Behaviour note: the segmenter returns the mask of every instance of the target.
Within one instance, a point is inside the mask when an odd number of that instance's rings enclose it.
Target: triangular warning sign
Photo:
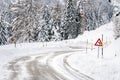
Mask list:
[[[101,38],[99,38],[94,45],[97,46],[103,46],[103,44],[101,40],[99,39]]]

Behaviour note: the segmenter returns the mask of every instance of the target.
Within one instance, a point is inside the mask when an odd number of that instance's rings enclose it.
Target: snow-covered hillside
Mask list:
[[[119,68],[120,64],[120,46],[119,48],[120,41],[120,37],[118,40],[111,42],[113,43],[108,46],[110,47],[105,48],[104,53],[104,58],[99,58],[99,59],[95,56],[97,56],[97,50],[95,50],[88,52],[88,54],[81,53],[83,54],[80,53],[82,52],[76,52],[76,54],[69,57],[68,59],[68,63],[73,66],[71,67],[74,68],[74,69],[79,71],[80,72],[85,74],[91,77],[96,80],[119,80],[120,78],[120,66]]]
[[[27,43],[17,44],[16,48],[15,49],[14,44],[3,46],[0,47],[0,80],[36,80],[34,79],[41,80],[64,80],[62,79],[69,80],[115,80],[119,80],[120,78],[120,70],[119,66],[120,60],[120,48],[119,46],[120,42],[120,38],[116,40],[113,40],[113,31],[114,25],[112,21],[111,23],[104,25],[97,29],[89,32],[87,31],[82,35],[75,39],[63,41],[54,42],[34,43]],[[100,39],[102,34],[104,34],[104,54],[103,59],[101,55],[98,59],[97,55],[97,48],[99,47],[95,47],[94,44],[99,37]],[[86,52],[86,47],[88,48],[87,51],[87,55]],[[87,45],[87,41],[88,39],[88,43]]]

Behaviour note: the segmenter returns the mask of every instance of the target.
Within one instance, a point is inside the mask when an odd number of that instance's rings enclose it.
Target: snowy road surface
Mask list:
[[[45,53],[37,55],[27,56],[19,58],[10,62],[9,63],[9,64],[8,68],[10,72],[9,79],[7,80],[93,80],[93,79],[86,75],[81,73],[78,71],[72,68],[67,61],[67,58],[76,52],[75,50],[71,51],[58,51],[50,53]],[[83,51],[85,50],[80,50]]]

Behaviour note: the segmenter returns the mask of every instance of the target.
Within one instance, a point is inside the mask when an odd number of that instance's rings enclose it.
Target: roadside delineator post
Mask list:
[[[92,39],[91,50],[93,50],[93,41]]]
[[[88,40],[87,38],[86,47],[86,52],[87,54],[88,44]]]

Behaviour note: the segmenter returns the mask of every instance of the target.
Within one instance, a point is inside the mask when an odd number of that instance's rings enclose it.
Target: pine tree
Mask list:
[[[65,15],[65,21],[63,26],[64,34],[63,32],[64,38],[65,39],[69,39],[76,38],[78,35],[77,28],[78,30],[76,19],[76,11],[73,5],[73,1],[72,0],[68,0],[67,5],[67,7]]]
[[[85,21],[86,17],[85,19],[85,7],[83,1],[84,0],[82,0],[78,2],[77,11],[77,21],[79,26],[78,29],[78,33],[80,34],[84,32],[86,26]]]
[[[111,4],[111,0],[107,0],[110,2]]]
[[[8,9],[7,11],[3,11],[1,15],[1,22],[4,27],[5,27],[6,31],[6,35],[7,43],[10,43],[8,42],[9,40],[9,39],[12,35],[12,28],[11,23],[12,19],[12,15]]]
[[[6,32],[6,27],[2,25],[2,22],[0,22],[0,45],[3,45],[7,43]]]
[[[37,19],[38,18],[37,15],[37,11],[38,9],[34,3],[33,0],[24,0],[26,1],[21,1],[16,4],[13,4],[11,8],[10,6],[10,9],[12,13],[13,14],[15,15],[14,19],[12,21],[12,26],[13,26],[12,30],[13,30],[12,34],[13,34],[12,38],[16,38],[18,42],[31,42],[36,41],[37,37],[36,39],[37,34],[35,30],[37,29],[38,22]]]
[[[53,26],[52,30],[54,31],[54,36],[52,38],[53,41],[60,40],[62,40],[62,37],[60,33],[61,33],[61,29],[60,31],[61,25],[61,19],[62,15],[61,12],[62,14],[61,10],[61,6],[59,2],[58,0],[57,2],[53,8],[51,15],[52,13],[52,28]]]
[[[9,11],[4,11],[1,13],[0,26],[0,45],[3,44],[8,44],[9,42],[8,43],[9,38],[11,35],[11,30],[12,28],[10,23],[12,18],[11,17],[11,13],[10,15]]]
[[[39,34],[38,39],[40,41],[51,41],[53,34],[54,34],[52,28],[51,21],[51,17],[48,6],[44,6],[42,12],[42,23],[39,30],[39,32],[38,36]]]
[[[81,13],[79,14],[81,14],[85,17],[82,19],[86,19],[84,20],[85,24],[84,22],[85,26],[84,24],[85,30],[89,30],[87,31],[92,30],[93,30],[100,26],[101,25],[102,25],[110,21],[112,16],[113,9],[111,5],[108,1],[96,0],[79,0],[78,5],[78,10],[77,11]],[[81,25],[83,23],[81,19]]]

